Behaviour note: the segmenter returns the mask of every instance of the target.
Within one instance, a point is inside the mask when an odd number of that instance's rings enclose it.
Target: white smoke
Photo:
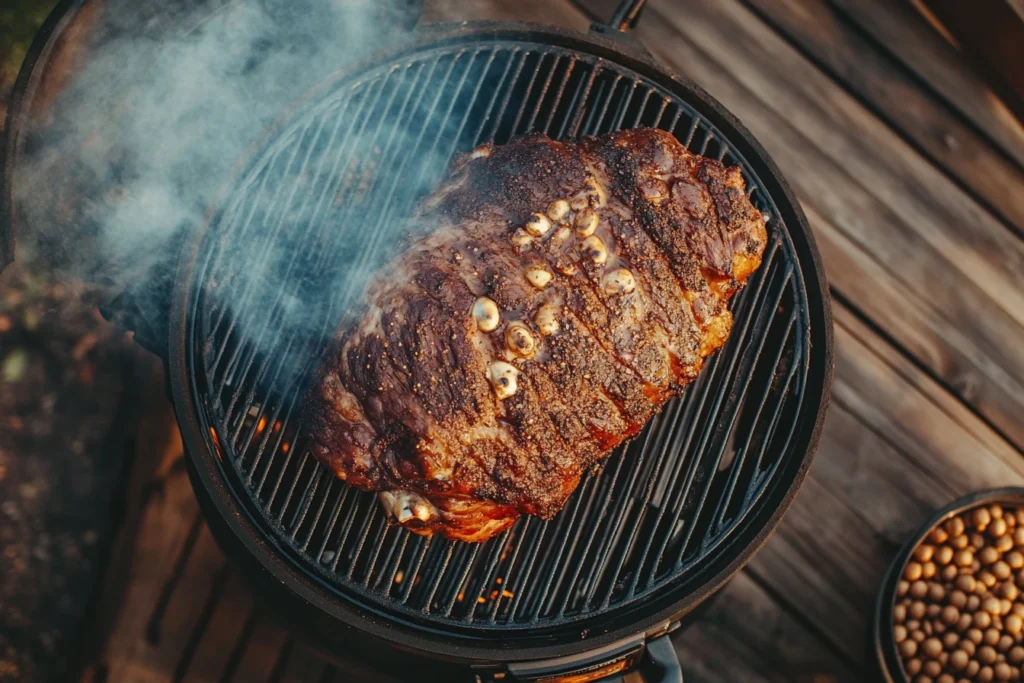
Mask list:
[[[181,0],[164,3],[140,3],[133,0],[110,0],[101,4],[96,21],[87,27],[81,59],[72,65],[71,86],[26,127],[13,183],[18,239],[26,258],[50,264],[75,277],[112,285],[115,291],[145,278],[154,264],[164,258],[176,233],[201,223],[212,202],[268,125],[311,85],[351,61],[402,38],[403,9],[415,3],[368,0]]]

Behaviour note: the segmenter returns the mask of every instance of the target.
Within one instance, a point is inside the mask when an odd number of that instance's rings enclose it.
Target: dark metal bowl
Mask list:
[[[1024,487],[1004,487],[971,493],[952,502],[939,510],[929,518],[914,532],[890,565],[881,586],[872,621],[870,643],[878,669],[879,680],[889,683],[911,683],[902,667],[895,643],[893,628],[893,616],[898,582],[915,548],[937,527],[953,516],[983,505],[1000,504],[1024,508]]]

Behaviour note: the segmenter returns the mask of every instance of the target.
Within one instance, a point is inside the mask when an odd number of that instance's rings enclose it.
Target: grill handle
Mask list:
[[[632,683],[683,683],[682,669],[668,634],[679,626],[679,622],[673,622],[665,627],[657,636],[647,639],[641,634],[584,654],[556,658],[548,660],[510,664],[500,677],[493,672],[475,677],[476,683],[493,683],[498,680],[519,683],[558,683],[562,681],[577,683],[624,683],[628,680]]]
[[[634,28],[646,3],[646,0],[623,0],[619,5],[610,19],[607,23],[608,26],[624,32]]]
[[[681,664],[671,642],[669,635],[665,634],[646,643],[642,658],[635,671],[640,674],[643,683],[683,683]],[[618,683],[626,679],[621,674],[610,679],[608,683]]]
[[[651,60],[650,52],[630,34],[630,30],[634,29],[647,0],[623,0],[617,3],[613,0],[574,0],[575,4],[583,11],[596,20],[591,25],[590,29],[591,33],[606,36],[628,47],[639,56]]]

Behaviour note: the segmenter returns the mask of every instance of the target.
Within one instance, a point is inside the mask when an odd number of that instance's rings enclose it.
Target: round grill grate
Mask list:
[[[811,360],[819,376],[824,362],[809,347],[810,318],[805,280],[818,281],[812,265],[798,262],[787,220],[738,150],[674,88],[594,55],[497,33],[424,44],[331,83],[284,125],[252,162],[204,236],[195,270],[185,357],[204,434],[237,501],[299,569],[342,598],[395,620],[444,632],[497,638],[528,629],[532,635],[574,623],[577,633],[591,621],[642,606],[658,594],[688,592],[738,557],[771,515],[804,465],[821,397],[804,402]],[[640,435],[585,478],[562,512],[550,521],[522,517],[510,530],[481,545],[418,536],[387,525],[374,497],[338,481],[309,455],[298,415],[302,384],[366,275],[385,262],[417,200],[440,180],[451,157],[489,139],[499,143],[531,130],[562,138],[653,125],[671,132],[693,151],[742,168],[753,203],[771,218],[764,264],[733,303],[735,326],[729,341],[681,398],[671,401]]]

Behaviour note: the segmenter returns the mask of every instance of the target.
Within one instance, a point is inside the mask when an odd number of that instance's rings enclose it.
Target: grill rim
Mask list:
[[[292,613],[302,604],[311,620],[294,619],[304,632],[314,623],[347,624],[354,632],[385,640],[397,648],[438,659],[464,663],[524,661],[577,654],[641,633],[652,636],[715,593],[758,552],[777,527],[799,489],[816,452],[829,403],[834,362],[832,316],[826,278],[816,243],[798,201],[773,160],[745,127],[699,85],[673,73],[626,40],[615,40],[604,35],[530,23],[490,21],[435,25],[420,30],[405,43],[374,53],[332,74],[288,107],[255,145],[245,154],[178,260],[170,320],[167,362],[171,393],[185,445],[190,480],[215,536],[235,560],[246,559],[248,572],[264,582]],[[220,460],[209,448],[198,417],[198,380],[188,372],[188,349],[195,320],[191,317],[198,295],[193,273],[205,254],[199,253],[203,239],[226,205],[226,198],[258,152],[277,136],[297,114],[339,82],[364,72],[371,66],[387,62],[400,63],[404,56],[433,45],[489,39],[547,44],[590,55],[634,71],[684,101],[721,130],[749,164],[783,216],[804,274],[809,326],[808,378],[804,400],[817,403],[817,409],[805,409],[815,420],[800,438],[805,454],[788,483],[780,478],[765,494],[777,496],[775,508],[757,530],[738,530],[736,542],[748,541],[729,561],[704,568],[705,581],[680,597],[670,584],[655,589],[649,597],[625,612],[633,617],[591,636],[585,630],[572,640],[551,638],[509,643],[522,635],[510,630],[502,642],[471,638],[476,627],[466,626],[467,636],[453,643],[457,634],[402,622],[353,601],[343,600],[299,567],[272,535],[266,534],[232,493],[220,470]]]

